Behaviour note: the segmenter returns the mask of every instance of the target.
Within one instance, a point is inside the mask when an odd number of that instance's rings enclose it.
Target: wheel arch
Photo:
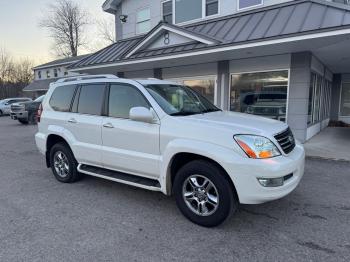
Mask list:
[[[193,161],[196,160],[201,160],[206,161],[212,164],[221,170],[227,180],[228,180],[236,198],[239,199],[238,196],[236,188],[234,184],[234,183],[229,175],[222,165],[217,161],[209,157],[202,154],[187,152],[177,152],[177,153],[173,155],[171,159],[167,168],[166,175],[166,191],[168,195],[172,195],[173,184],[175,177],[177,173],[180,169],[182,167],[188,163]]]
[[[45,155],[46,159],[46,165],[48,168],[51,167],[50,164],[50,153],[51,149],[55,144],[59,143],[63,143],[65,144],[71,149],[69,145],[69,144],[66,139],[59,135],[55,134],[51,134],[47,137],[46,146],[46,151]]]

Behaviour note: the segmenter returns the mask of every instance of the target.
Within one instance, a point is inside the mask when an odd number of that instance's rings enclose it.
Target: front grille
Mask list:
[[[283,149],[284,153],[288,154],[294,149],[295,145],[295,140],[292,132],[289,127],[286,130],[274,136],[275,138],[278,142],[282,149]]]
[[[11,105],[11,110],[12,112],[16,112],[23,111],[24,107],[25,106],[19,105]]]
[[[265,114],[274,115],[278,114],[278,108],[274,108],[262,107],[256,107],[253,110],[255,115],[256,114]]]

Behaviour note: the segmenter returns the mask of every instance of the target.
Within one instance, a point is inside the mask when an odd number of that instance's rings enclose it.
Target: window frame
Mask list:
[[[243,1],[241,0],[237,0],[237,11],[241,11],[251,9],[265,5],[264,4],[264,0],[260,0],[261,2],[260,4],[254,5],[247,7],[245,7],[241,8],[240,5],[240,1]]]
[[[163,2],[169,1],[173,1],[172,6],[172,24],[182,26],[180,25],[184,25],[196,22],[201,21],[208,18],[212,18],[220,16],[221,0],[217,0],[218,2],[218,10],[217,14],[206,16],[206,0],[202,0],[202,14],[200,18],[197,18],[190,20],[177,23],[176,22],[176,0],[166,0]],[[163,9],[162,11],[162,18],[163,16]]]
[[[231,105],[231,99],[232,79],[232,75],[240,74],[244,74],[263,73],[274,72],[283,71],[287,71],[288,73],[287,93],[286,102],[286,107],[285,122],[283,123],[288,123],[289,106],[290,88],[290,68],[281,68],[277,69],[262,70],[250,71],[246,71],[230,72],[229,75],[229,84],[228,103],[228,111],[230,111]]]
[[[171,14],[172,18],[171,19],[171,24],[174,24],[174,4],[173,0],[164,0],[162,1],[161,2],[161,13],[162,21],[164,21],[164,3],[170,2],[172,3]]]
[[[136,35],[141,35],[145,34],[150,31],[152,26],[151,21],[152,19],[151,14],[151,10],[150,6],[146,6],[141,8],[140,8],[136,10],[135,25],[135,31]],[[139,12],[146,10],[148,9],[149,11],[149,19],[141,20],[143,21],[138,21],[138,16]],[[150,26],[149,30],[145,32],[139,32],[138,27],[138,25],[145,22],[149,22]]]
[[[107,85],[105,95],[104,116],[106,117],[116,119],[130,120],[130,117],[127,118],[121,117],[110,116],[109,113],[110,93],[111,87],[113,85],[123,85],[128,86],[135,89],[137,92],[141,94],[141,95],[152,110],[154,111],[152,104],[150,102],[141,90],[137,87],[136,86],[129,83],[123,82],[109,82],[111,83],[107,83]]]

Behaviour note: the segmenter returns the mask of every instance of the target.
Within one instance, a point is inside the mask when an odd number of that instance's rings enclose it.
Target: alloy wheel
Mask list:
[[[200,216],[209,216],[213,214],[217,209],[219,205],[219,194],[217,189],[211,180],[203,176],[195,174],[189,177],[184,181],[183,188],[183,197],[186,204],[189,209],[196,214]]]

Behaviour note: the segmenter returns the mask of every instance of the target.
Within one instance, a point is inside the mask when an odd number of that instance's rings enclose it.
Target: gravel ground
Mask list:
[[[297,189],[284,199],[260,205],[245,205],[227,222],[216,228],[206,229],[193,224],[183,217],[177,209],[174,200],[159,193],[147,191],[95,178],[87,177],[76,184],[61,184],[55,180],[50,170],[45,167],[44,157],[37,152],[34,141],[36,126],[24,126],[6,117],[0,117],[0,261],[179,261],[350,261],[350,163],[312,159],[307,159],[305,176]]]

